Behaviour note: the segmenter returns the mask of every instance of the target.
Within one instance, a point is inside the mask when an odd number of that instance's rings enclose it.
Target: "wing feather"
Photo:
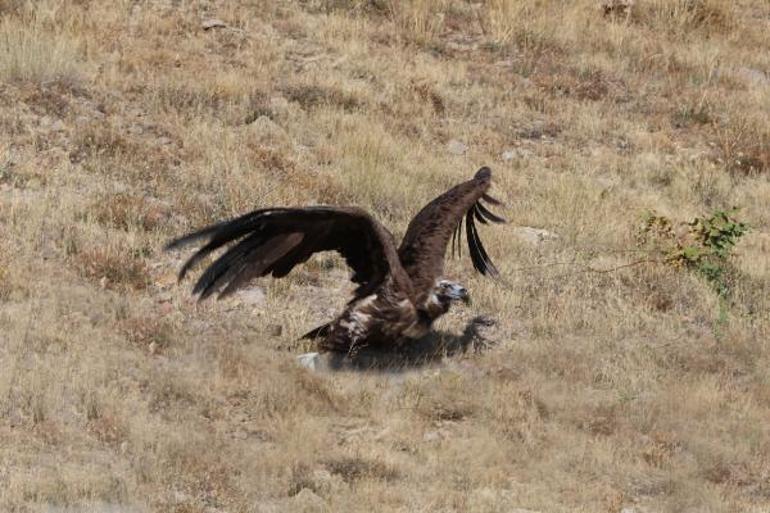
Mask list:
[[[457,234],[457,230],[453,229],[452,233],[451,246],[451,258],[455,258],[455,250]]]
[[[463,221],[462,217],[458,223],[457,222],[457,227],[455,231],[456,235],[457,243],[457,254],[458,258],[462,258],[462,229]]]
[[[460,257],[462,240],[461,237],[462,221],[462,217],[456,227],[452,233],[452,240],[451,257],[455,259],[455,256]]]
[[[180,280],[207,256],[220,248],[229,247],[203,273],[192,290],[202,300],[216,292],[223,298],[247,284],[251,279],[270,274],[277,278],[285,276],[297,265],[303,263],[314,253],[324,251],[338,251],[353,270],[352,280],[359,285],[355,292],[356,298],[371,293],[389,276],[393,276],[398,286],[411,290],[411,282],[401,266],[392,236],[384,227],[363,210],[343,207],[309,207],[305,208],[277,208],[257,210],[231,220],[217,223],[171,241],[165,248],[174,249],[202,240],[204,245],[187,260],[179,274]]]
[[[479,208],[479,202],[476,202],[473,206],[469,212],[470,213],[472,212],[476,220],[483,224],[488,224],[488,222],[482,214]]]
[[[494,278],[499,277],[499,272],[491,261],[479,237],[471,212],[469,211],[466,217],[466,234],[468,241],[471,258],[474,268],[483,275],[487,275]]]
[[[482,194],[481,199],[482,199],[492,205],[499,206],[504,206],[502,202],[496,199],[488,194],[484,193],[486,194]]]
[[[494,223],[503,224],[508,222],[503,218],[496,215],[489,210],[478,200],[475,205],[476,211],[485,219]]]
[[[445,254],[451,238],[453,257],[456,249],[459,256],[462,245],[462,223],[465,218],[466,235],[470,256],[476,270],[485,275],[494,276],[496,271],[480,240],[473,218],[484,224],[491,222],[503,222],[504,220],[479,203],[482,198],[490,204],[501,204],[486,193],[491,185],[491,169],[482,166],[472,179],[455,186],[426,205],[414,218],[410,223],[398,251],[403,267],[412,279],[418,297],[426,297],[432,289],[436,279],[442,276]]]
[[[200,293],[200,299],[205,299],[214,292],[221,290],[218,297],[222,298],[231,294],[252,279],[268,273],[270,268],[276,261],[284,256],[299,243],[304,237],[302,233],[289,233],[275,236],[267,240],[257,237],[249,237],[232,248],[229,252],[235,250],[242,244],[244,245],[233,258],[226,262],[222,262],[228,253],[223,256],[203,274],[193,290],[194,293]],[[216,268],[212,276],[206,276]]]
[[[218,283],[220,286],[223,281],[228,281],[233,278],[233,273],[242,270],[243,263],[247,258],[251,252],[266,241],[260,234],[253,234],[240,241],[229,249],[206,269],[197,281],[193,289],[193,294],[201,294],[201,298],[208,297],[211,291],[216,290]],[[189,261],[184,265],[189,269],[191,266]],[[180,280],[185,276],[180,272]],[[189,260],[193,260],[198,255],[196,254]]]

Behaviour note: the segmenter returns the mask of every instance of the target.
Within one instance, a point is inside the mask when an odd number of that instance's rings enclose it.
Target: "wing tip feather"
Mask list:
[[[466,215],[466,233],[472,262],[475,270],[485,276],[488,276],[493,279],[498,280],[500,276],[499,272],[496,267],[487,254],[478,234],[474,221],[474,213],[470,209]]]
[[[492,175],[492,173],[491,169],[487,166],[483,166],[474,174],[474,179],[490,179]]]
[[[483,221],[486,225],[486,220],[497,224],[507,224],[507,220],[504,218],[495,214],[485,207],[481,202],[482,201],[477,201],[474,205],[474,210],[478,215],[485,220]]]
[[[481,199],[492,205],[499,206],[505,206],[505,203],[493,197],[487,193],[483,193],[485,194],[482,194]]]

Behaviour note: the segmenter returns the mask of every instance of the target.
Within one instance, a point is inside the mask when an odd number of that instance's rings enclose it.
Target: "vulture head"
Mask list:
[[[432,301],[445,312],[448,311],[453,302],[460,301],[466,304],[470,304],[471,300],[468,292],[465,287],[458,283],[443,279],[437,281],[431,297]]]

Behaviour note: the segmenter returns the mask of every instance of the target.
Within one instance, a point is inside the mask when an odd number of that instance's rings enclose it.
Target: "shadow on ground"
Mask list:
[[[362,371],[399,372],[415,369],[440,363],[446,358],[472,350],[477,353],[484,350],[495,344],[484,336],[483,330],[493,326],[497,323],[491,318],[484,316],[477,316],[470,320],[460,335],[439,331],[432,332],[422,338],[395,350],[376,348],[360,348],[353,359],[342,353],[308,353],[298,356],[299,364],[315,371]]]

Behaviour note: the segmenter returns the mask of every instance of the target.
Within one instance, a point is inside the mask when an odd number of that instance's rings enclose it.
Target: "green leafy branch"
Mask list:
[[[644,215],[642,225],[637,234],[637,240],[640,246],[649,246],[662,253],[663,261],[674,266],[686,268],[699,274],[711,284],[720,297],[725,298],[730,292],[728,274],[730,254],[740,238],[749,230],[749,225],[734,218],[739,208],[728,210],[717,210],[707,217],[697,217],[688,223],[680,223],[676,228],[669,218],[649,212]]]

